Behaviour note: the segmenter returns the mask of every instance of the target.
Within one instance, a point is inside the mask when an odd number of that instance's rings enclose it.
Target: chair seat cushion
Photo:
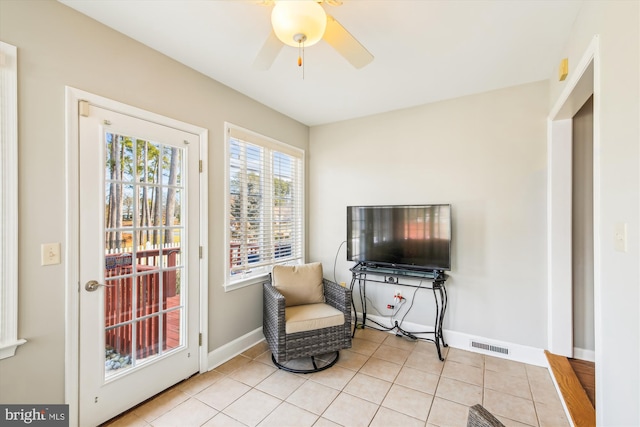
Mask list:
[[[330,305],[323,303],[310,304],[287,307],[285,310],[285,321],[286,323],[285,330],[287,334],[310,331],[329,327],[343,325],[345,321],[343,313]]]

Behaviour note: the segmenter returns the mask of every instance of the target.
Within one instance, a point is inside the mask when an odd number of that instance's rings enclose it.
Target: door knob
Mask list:
[[[105,287],[114,287],[114,285],[108,285],[102,284],[95,280],[89,280],[85,285],[85,290],[92,292],[96,291],[100,286]]]

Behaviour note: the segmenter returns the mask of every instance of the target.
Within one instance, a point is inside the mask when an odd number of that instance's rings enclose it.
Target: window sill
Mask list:
[[[16,351],[17,347],[27,342],[27,341],[23,339],[19,339],[11,343],[3,344],[0,348],[0,360],[14,356]]]
[[[269,275],[270,274],[266,273],[260,275],[240,280],[225,284],[224,288],[225,292],[233,291],[239,289],[250,286],[263,283],[268,279]]]

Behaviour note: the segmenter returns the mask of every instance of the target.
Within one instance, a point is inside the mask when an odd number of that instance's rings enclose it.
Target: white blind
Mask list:
[[[273,264],[301,262],[303,252],[303,151],[244,130],[230,128],[227,136],[228,152],[228,228],[229,277],[232,282],[268,272]]]

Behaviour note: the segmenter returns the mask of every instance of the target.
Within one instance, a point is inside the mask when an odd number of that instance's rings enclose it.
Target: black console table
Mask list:
[[[381,266],[364,263],[358,263],[351,269],[352,279],[350,287],[353,293],[354,286],[358,282],[360,298],[362,306],[362,328],[367,327],[380,330],[389,331],[395,330],[397,335],[403,335],[415,340],[424,340],[434,342],[437,350],[439,359],[444,362],[440,345],[448,347],[443,336],[442,326],[447,306],[448,300],[445,283],[448,277],[441,271],[427,271],[385,266]],[[434,329],[430,331],[416,331],[412,332],[404,330],[396,319],[393,326],[387,327],[371,319],[369,320],[379,327],[367,326],[366,287],[366,282],[373,282],[433,290],[436,312]],[[353,298],[352,300],[355,318],[353,337],[358,326],[358,316]],[[406,279],[415,279],[420,280],[420,286],[407,282]],[[433,335],[433,338],[418,337],[414,334],[422,334]],[[421,285],[424,280],[428,285]]]

